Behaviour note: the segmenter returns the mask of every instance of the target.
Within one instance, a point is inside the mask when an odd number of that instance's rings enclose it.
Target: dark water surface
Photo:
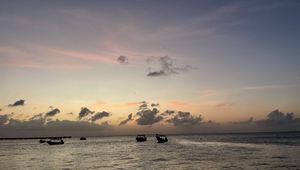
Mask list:
[[[261,133],[259,134],[234,134],[212,135],[195,135],[169,136],[169,143],[157,144],[153,136],[148,136],[148,142],[137,143],[134,136],[87,138],[87,141],[81,141],[77,138],[65,139],[65,145],[51,146],[47,144],[41,144],[36,140],[12,140],[0,141],[0,169],[6,170],[7,169],[300,169],[300,133]]]

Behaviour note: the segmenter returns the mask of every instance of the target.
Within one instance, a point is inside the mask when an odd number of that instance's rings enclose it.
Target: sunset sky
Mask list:
[[[246,1],[162,0],[151,0],[71,1],[66,0],[48,1],[34,0],[25,1],[3,0],[0,6],[0,121],[0,127],[14,129],[15,124],[29,124],[34,120],[41,120],[43,127],[52,122],[60,122],[85,123],[92,126],[108,126],[121,134],[135,129],[144,128],[151,132],[168,126],[170,132],[182,123],[186,132],[201,124],[231,124],[249,120],[253,122],[267,120],[270,112],[285,118],[285,113],[292,113],[298,129],[288,128],[286,130],[300,130],[299,118],[300,114],[300,21],[300,1],[285,0]],[[1,128],[0,133],[6,134]],[[201,114],[201,120],[197,119]],[[165,111],[175,111],[170,113]]]

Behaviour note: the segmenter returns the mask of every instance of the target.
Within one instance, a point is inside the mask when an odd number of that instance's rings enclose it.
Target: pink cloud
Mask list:
[[[186,102],[174,100],[172,101],[169,102],[169,103],[174,106],[183,106],[189,104]]]
[[[126,104],[126,105],[131,106],[137,106],[141,105],[141,102],[129,102],[127,103]]]
[[[95,53],[85,52],[73,50],[59,48],[45,47],[39,47],[50,52],[67,57],[82,59],[83,60],[94,61],[106,63],[113,64],[117,64],[116,57],[119,57],[117,56],[113,57],[115,56],[102,55]]]
[[[34,54],[27,51],[29,50],[25,50],[13,47],[9,47],[3,46],[5,47],[0,47],[0,52],[4,57],[1,58],[1,64],[7,66],[24,68],[43,69],[85,69],[92,68],[89,66],[84,64],[80,64],[72,62],[67,62],[69,63],[63,62],[56,62],[58,61],[51,62],[43,62],[37,59],[36,55],[32,55]],[[45,60],[46,61],[47,57]]]
[[[220,108],[225,108],[233,106],[233,103],[219,103],[215,105],[215,107]]]
[[[265,85],[263,86],[252,86],[241,88],[244,90],[264,90],[277,89],[286,87],[287,86],[273,85]]]

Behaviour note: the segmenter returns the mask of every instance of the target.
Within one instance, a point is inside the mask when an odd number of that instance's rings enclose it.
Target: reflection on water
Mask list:
[[[36,140],[0,141],[0,169],[242,169],[300,169],[299,155],[300,153],[300,146],[299,138],[272,138],[254,135],[194,135],[192,136],[169,136],[169,142],[162,144],[157,144],[154,137],[148,137],[147,142],[137,143],[134,136],[120,137],[89,138],[85,141],[80,141],[78,138],[66,139],[64,145],[50,146],[46,144],[41,144]],[[283,144],[282,140],[287,142]]]

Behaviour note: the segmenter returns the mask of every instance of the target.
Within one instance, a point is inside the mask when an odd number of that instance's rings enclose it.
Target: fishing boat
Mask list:
[[[46,143],[47,141],[47,139],[41,139],[40,138],[39,143]]]
[[[81,137],[80,140],[86,140],[86,137]]]
[[[137,135],[136,137],[136,141],[139,142],[143,142],[147,140],[147,137],[144,135]]]
[[[164,135],[156,134],[157,143],[163,143],[168,142],[168,140],[166,136]]]
[[[64,141],[61,139],[52,139],[46,142],[50,145],[60,145],[64,144]]]

